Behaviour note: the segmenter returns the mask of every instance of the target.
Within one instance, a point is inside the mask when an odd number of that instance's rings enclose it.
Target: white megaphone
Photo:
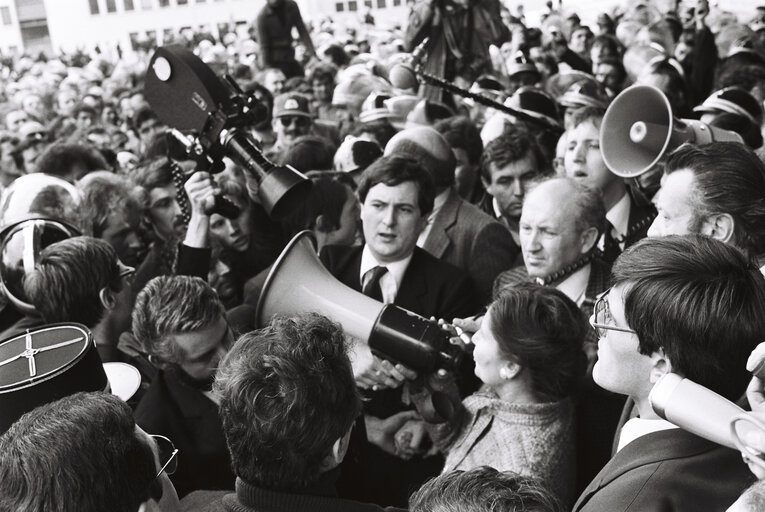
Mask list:
[[[674,117],[668,98],[656,87],[644,85],[635,85],[626,89],[616,97],[608,108],[602,121],[600,131],[600,145],[604,162],[613,173],[624,178],[633,178],[639,176],[654,167],[664,156],[685,142],[689,142],[701,145],[717,141],[731,141],[743,143],[743,139],[737,133],[708,125],[697,120],[681,119]]]
[[[344,285],[329,273],[318,258],[312,232],[304,231],[294,237],[274,264],[261,292],[256,313],[256,325],[263,328],[276,315],[294,315],[309,312],[316,312],[341,324],[346,334],[367,343],[372,352],[405,365],[420,373],[432,373],[442,369],[447,370],[455,368],[464,353],[461,347],[450,342],[451,335],[436,323],[392,304],[384,304],[366,296]]]
[[[737,450],[738,448],[732,431],[731,424],[736,417],[747,413],[741,407],[716,393],[690,380],[673,373],[669,373],[661,377],[652,389],[649,395],[649,400],[654,411],[661,417],[683,429],[711,441],[728,447]],[[755,428],[750,425],[741,423],[746,428]],[[741,431],[740,436],[747,435]]]

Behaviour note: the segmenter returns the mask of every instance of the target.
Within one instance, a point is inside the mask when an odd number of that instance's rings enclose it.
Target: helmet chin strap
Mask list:
[[[561,269],[546,276],[544,278],[540,277],[535,278],[536,282],[541,285],[547,286],[561,281],[573,274],[573,273],[589,264],[593,258],[594,251],[590,251],[570,264]]]

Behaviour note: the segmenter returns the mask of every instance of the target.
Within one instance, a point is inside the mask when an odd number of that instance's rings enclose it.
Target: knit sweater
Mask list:
[[[444,473],[455,469],[467,470],[478,466],[487,465],[501,471],[509,470],[520,474],[541,478],[563,503],[570,503],[574,497],[575,458],[574,447],[574,411],[570,399],[538,404],[512,403],[500,399],[494,390],[488,386],[483,386],[479,391],[468,397],[462,402],[464,408],[458,423],[453,430],[445,428],[430,432],[436,444],[446,456]]]

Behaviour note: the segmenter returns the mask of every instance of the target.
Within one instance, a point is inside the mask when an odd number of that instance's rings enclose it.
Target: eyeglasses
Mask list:
[[[292,117],[286,116],[288,117],[280,117],[279,120],[282,126],[286,128],[290,126],[294,123],[295,126],[299,128],[303,127],[307,127],[309,123],[309,119],[307,117],[297,116]]]
[[[610,312],[607,296],[610,291],[610,288],[598,296],[594,305],[594,311],[589,320],[591,325],[600,339],[606,336],[606,331],[609,330],[638,334],[633,330],[628,328],[624,328],[612,325],[606,322],[614,322]]]
[[[150,436],[155,442],[158,448],[160,462],[165,461],[155,478],[158,478],[163,472],[169,476],[175,473],[178,467],[178,462],[177,455],[179,451],[174,445],[171,440],[164,436],[160,435],[150,434]]]
[[[765,424],[751,413],[745,413],[737,416],[732,419],[730,424],[731,436],[736,446],[741,452],[745,462],[755,464],[765,471],[765,459],[763,459],[763,447],[761,439],[765,439]],[[752,442],[756,440],[760,442]]]
[[[117,262],[120,268],[119,275],[119,279],[121,283],[124,278],[128,283],[132,282],[133,277],[137,270],[133,267],[125,265],[121,262]]]

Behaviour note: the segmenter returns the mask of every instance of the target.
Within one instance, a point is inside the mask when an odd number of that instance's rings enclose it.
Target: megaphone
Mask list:
[[[356,291],[339,282],[323,265],[317,256],[313,234],[309,231],[303,231],[294,237],[274,264],[261,291],[256,312],[256,327],[265,327],[275,315],[294,315],[309,312],[316,312],[341,324],[346,334],[367,343],[372,352],[381,357],[398,362],[420,373],[432,373],[441,370],[451,370],[457,366],[464,352],[461,347],[450,342],[451,335],[436,323],[392,304],[383,304]]]
[[[605,164],[616,175],[625,178],[633,178],[639,176],[654,167],[663,157],[677,147],[686,142],[702,145],[717,141],[731,141],[744,143],[742,139],[737,133],[711,126],[696,120],[674,118],[668,98],[656,87],[644,85],[635,85],[626,89],[615,98],[607,110],[601,124],[600,133],[600,146]]]
[[[649,395],[649,401],[654,411],[662,418],[685,430],[716,443],[736,450],[739,449],[735,441],[731,425],[733,420],[746,412],[739,406],[716,393],[690,380],[673,373],[669,373],[661,377],[654,386]],[[754,428],[750,425],[742,423],[743,428]],[[739,432],[739,436],[745,436],[746,432]]]

